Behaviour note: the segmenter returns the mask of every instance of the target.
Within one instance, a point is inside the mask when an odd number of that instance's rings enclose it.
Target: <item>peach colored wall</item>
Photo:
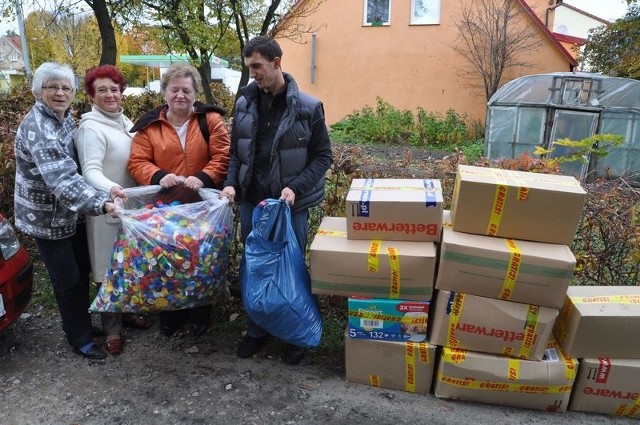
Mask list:
[[[284,51],[282,63],[284,71],[292,74],[302,90],[324,101],[328,124],[333,123],[368,104],[374,107],[377,95],[398,108],[414,111],[420,106],[426,110],[443,112],[450,108],[484,122],[486,107],[484,92],[470,88],[470,81],[457,76],[457,69],[470,67],[450,48],[456,41],[455,17],[459,12],[462,0],[441,0],[440,25],[410,25],[411,0],[391,0],[390,25],[381,27],[363,26],[364,0],[326,0],[315,14],[307,18],[317,29],[315,84],[311,84],[311,34],[306,35],[303,43],[282,39],[278,40]],[[507,72],[505,82],[522,75],[569,70],[568,61],[536,26],[543,45],[537,52],[532,52],[527,60],[535,65],[526,69]],[[527,16],[526,22],[535,25]]]

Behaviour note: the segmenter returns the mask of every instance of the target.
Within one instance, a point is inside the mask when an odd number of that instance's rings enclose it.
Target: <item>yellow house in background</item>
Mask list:
[[[367,105],[375,106],[377,96],[398,108],[416,111],[419,106],[428,111],[443,112],[449,109],[484,122],[487,102],[483,91],[473,88],[482,80],[472,81],[461,77],[459,71],[471,66],[451,48],[457,41],[456,21],[463,4],[471,4],[471,0],[324,0],[313,14],[299,19],[302,25],[314,28],[315,32],[302,35],[301,40],[277,39],[283,49],[283,71],[293,74],[300,88],[324,101],[328,125]],[[506,69],[502,83],[524,75],[561,71],[573,71],[577,64],[576,59],[551,31],[556,0],[514,0],[514,5],[523,12],[518,24],[531,27],[540,41],[539,50],[530,52],[525,58],[532,66],[522,69]],[[299,0],[293,8],[294,12],[306,2],[319,0]]]

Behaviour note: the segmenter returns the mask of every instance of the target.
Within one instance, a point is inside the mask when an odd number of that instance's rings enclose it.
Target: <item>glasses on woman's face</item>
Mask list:
[[[56,93],[61,90],[66,94],[70,94],[73,90],[71,87],[67,86],[60,86],[50,85],[48,86],[44,86],[42,87],[43,89],[53,93]]]

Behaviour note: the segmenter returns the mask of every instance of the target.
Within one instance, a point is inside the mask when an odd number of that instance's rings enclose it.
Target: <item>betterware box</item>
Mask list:
[[[585,191],[574,177],[459,165],[455,183],[452,204],[452,216],[453,230],[468,233],[567,245],[572,243],[580,220],[586,195]]]
[[[370,239],[438,242],[441,234],[443,201],[441,184],[439,180],[429,179],[353,179],[346,197],[347,239]]]
[[[395,341],[407,341],[420,342],[426,340],[429,309],[429,302],[423,301],[395,300],[376,298],[365,298],[349,297],[348,302],[348,336],[352,338],[375,339]]]
[[[441,290],[456,291],[475,295],[560,309],[564,303],[567,289],[571,281],[576,260],[568,246],[477,235],[453,231],[447,224],[448,211],[445,211],[439,262],[436,283],[436,288]]]
[[[525,359],[542,360],[547,342],[551,337],[553,325],[559,310],[539,306],[494,299],[456,292],[437,291],[435,304],[430,313],[430,342],[437,345],[498,354]]]
[[[569,286],[567,293],[567,297],[554,328],[554,335],[565,351],[571,356],[581,358],[596,357],[640,359],[640,292],[640,288],[636,286]]]
[[[351,338],[345,333],[345,357],[346,377],[347,381],[365,384],[377,387],[423,394],[428,394],[431,388],[436,359],[436,347],[426,342],[402,342],[378,340],[357,339]]]
[[[640,389],[640,360],[634,359],[585,358],[581,360],[568,410],[601,413],[636,418],[640,418],[640,399],[639,395]]]
[[[371,240],[348,240],[346,234],[347,222],[345,218],[331,217],[324,217],[310,247],[310,271],[312,292],[316,294],[373,297],[396,299],[430,300],[432,295],[435,271],[436,247],[433,242],[414,242]]]
[[[566,412],[576,374],[577,360],[567,356],[552,339],[548,344],[542,361],[515,359],[497,355],[444,347],[440,356],[437,368],[437,375],[434,385],[434,392],[437,397],[458,400],[557,412]]]

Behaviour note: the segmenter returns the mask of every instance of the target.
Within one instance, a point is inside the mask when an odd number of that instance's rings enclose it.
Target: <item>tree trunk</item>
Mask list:
[[[92,9],[96,18],[102,42],[102,49],[100,61],[100,65],[108,64],[115,65],[117,56],[117,48],[115,34],[109,10],[108,9],[105,0],[85,0],[86,2]]]
[[[203,90],[204,96],[205,94],[206,103],[213,104],[215,103],[211,90],[210,81],[211,83],[211,68],[209,60],[209,55],[205,55],[200,62],[199,66],[197,68],[202,80]]]

